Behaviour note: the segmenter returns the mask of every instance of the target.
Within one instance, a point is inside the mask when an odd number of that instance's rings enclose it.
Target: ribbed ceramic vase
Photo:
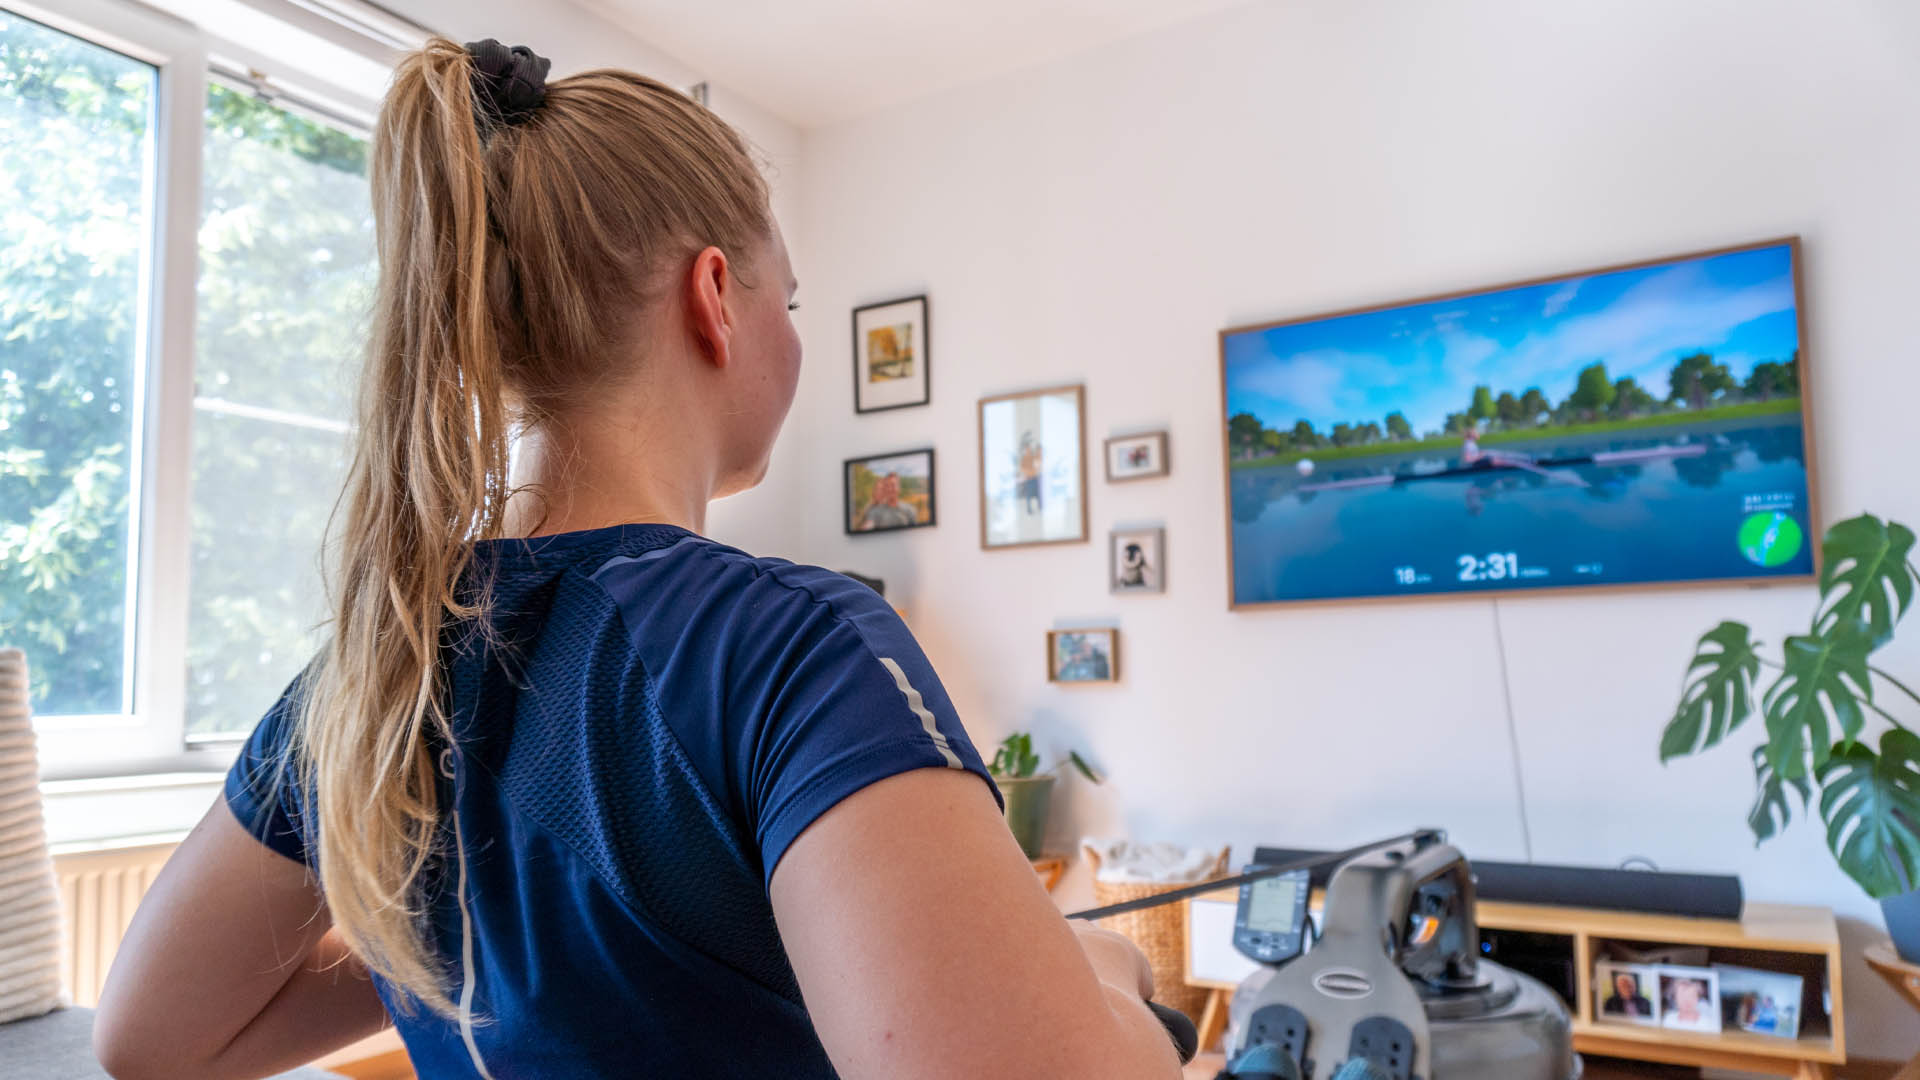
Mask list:
[[[27,661],[21,649],[0,649],[0,1023],[41,1015],[61,1004],[59,973],[60,920],[58,892],[48,851],[42,813],[35,742],[30,717]]]

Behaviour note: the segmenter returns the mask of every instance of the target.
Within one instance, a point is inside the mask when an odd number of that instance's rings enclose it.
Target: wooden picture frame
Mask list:
[[[1047,634],[1047,677],[1049,682],[1058,685],[1116,684],[1120,679],[1120,650],[1119,631],[1117,627],[1087,627],[1049,630]],[[1059,662],[1062,643],[1069,644],[1076,638],[1105,638],[1105,653],[1103,658],[1097,651],[1084,661],[1070,661],[1065,667]]]
[[[978,413],[981,548],[993,550],[1051,544],[1086,542],[1089,538],[1085,388],[1077,384],[985,397],[978,402]],[[1071,402],[1072,434],[1067,435],[1057,413]],[[1048,411],[1055,412],[1053,427],[1045,427]],[[1062,465],[1059,458],[1070,451],[1072,460]],[[1066,508],[1058,512],[1048,510],[1049,505]]]
[[[856,307],[852,312],[852,367],[855,413],[862,414],[930,404],[930,303],[925,293]]]
[[[932,527],[937,524],[936,464],[934,448],[878,454],[843,461],[843,528],[846,535],[863,535]],[[871,487],[876,479],[883,481],[889,476],[898,476],[903,469],[911,469],[908,481],[919,479],[920,484],[908,483],[898,485],[891,495],[876,503],[869,492],[865,504],[856,504],[863,487]],[[911,523],[887,523],[899,514],[890,512],[893,507],[912,515]],[[872,463],[894,463],[893,469],[871,468]],[[868,467],[869,477],[862,478],[855,473],[859,467]],[[913,464],[918,459],[924,459],[923,464]]]
[[[1105,478],[1108,483],[1121,483],[1168,476],[1170,472],[1168,433],[1163,430],[1153,432],[1111,437],[1105,440],[1103,451]],[[1137,448],[1146,451],[1152,464],[1133,471],[1124,460],[1120,462],[1120,469],[1116,469],[1116,450],[1125,453]]]
[[[1683,589],[1804,583],[1817,580],[1821,571],[1822,515],[1813,404],[1817,374],[1810,378],[1804,260],[1798,235],[1672,255],[1286,319],[1226,328],[1217,332],[1224,515],[1227,550],[1226,581],[1228,610],[1483,599],[1492,596],[1543,596],[1673,591]],[[1798,352],[1799,413],[1806,492],[1805,542],[1811,551],[1812,567],[1810,573],[1593,584],[1575,584],[1519,589],[1461,590],[1240,601],[1236,577],[1233,437],[1231,432],[1227,354],[1229,339],[1238,335],[1491,294],[1782,246],[1789,248]]]
[[[1108,541],[1109,565],[1109,591],[1114,594],[1163,593],[1166,587],[1165,530],[1162,526],[1149,528],[1116,528],[1110,531]],[[1130,542],[1141,545],[1143,561],[1125,568],[1127,573],[1123,575],[1123,546]]]

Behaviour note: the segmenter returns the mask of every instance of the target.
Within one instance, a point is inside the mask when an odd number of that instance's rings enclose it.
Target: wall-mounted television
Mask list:
[[[1780,240],[1345,312],[1225,330],[1220,334],[1231,606],[1451,594],[1793,580],[1814,574],[1817,534],[1797,238]]]

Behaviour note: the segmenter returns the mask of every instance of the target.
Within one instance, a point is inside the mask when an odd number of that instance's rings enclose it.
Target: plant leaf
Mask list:
[[[1784,670],[1762,702],[1769,734],[1768,751],[1771,767],[1788,777],[1806,776],[1809,747],[1816,770],[1827,762],[1830,745],[1835,739],[1829,723],[1838,724],[1840,741],[1850,743],[1863,727],[1864,715],[1859,702],[1873,699],[1867,657],[1873,646],[1864,625],[1856,621],[1839,623],[1821,635],[1789,637],[1783,647]]]
[[[1016,779],[1030,776],[1037,759],[1030,765],[1027,760],[1035,758],[1030,751],[1030,735],[1023,733],[1013,733],[1002,740],[989,767],[989,772],[993,777]]]
[[[1773,769],[1767,755],[1767,746],[1756,746],[1752,754],[1757,786],[1756,798],[1747,820],[1756,840],[1756,847],[1785,828],[1791,822],[1791,813],[1786,796],[1786,786],[1790,785],[1799,794],[1801,806],[1805,809],[1811,794],[1810,785],[1805,775],[1786,777]]]
[[[1822,547],[1821,606],[1815,621],[1815,631],[1823,633],[1833,625],[1855,620],[1866,624],[1874,649],[1890,640],[1894,627],[1912,602],[1915,590],[1914,573],[1907,560],[1915,542],[1915,533],[1899,523],[1884,523],[1869,514],[1839,522],[1827,531]]]
[[[1077,752],[1069,751],[1069,760],[1083,776],[1091,782],[1097,785],[1103,782],[1101,777]]]
[[[1753,711],[1753,684],[1761,665],[1747,625],[1725,620],[1698,640],[1680,703],[1661,737],[1660,754],[1662,762],[1715,745],[1744,722]]]
[[[1909,892],[1920,879],[1920,780],[1920,736],[1898,728],[1884,733],[1879,755],[1862,743],[1838,743],[1818,775],[1823,788],[1820,803],[1821,814],[1827,823],[1828,844],[1842,868],[1875,899]]]

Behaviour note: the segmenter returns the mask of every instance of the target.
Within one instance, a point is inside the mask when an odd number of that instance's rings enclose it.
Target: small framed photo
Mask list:
[[[1164,546],[1164,530],[1160,528],[1116,529],[1110,533],[1110,591],[1116,593],[1163,592],[1165,587]]]
[[[1151,433],[1110,438],[1105,441],[1106,477],[1109,482],[1129,481],[1169,475],[1168,432],[1160,431]]]
[[[1118,631],[1114,627],[1049,631],[1047,638],[1048,662],[1048,678],[1050,682],[1068,684],[1105,683],[1117,682],[1119,676]]]
[[[1718,976],[1723,1028],[1793,1040],[1798,1037],[1803,996],[1803,981],[1800,976],[1732,966],[1715,965],[1713,969]]]
[[[1594,986],[1596,998],[1596,1016],[1605,1022],[1657,1026],[1659,1022],[1659,1008],[1658,967],[1651,965],[1610,963],[1602,961],[1595,966]]]
[[[981,498],[981,545],[986,550],[1038,544],[1085,542],[1088,538],[1084,417],[1084,387],[1077,385],[984,398],[979,404]]]
[[[891,531],[931,526],[936,523],[934,451],[928,449],[852,459],[844,463],[844,485],[845,531],[848,535]]]
[[[852,312],[855,413],[866,413],[929,404],[930,396],[929,306],[927,297],[923,295],[859,307]]]
[[[1660,1026],[1698,1032],[1718,1033],[1723,1029],[1718,977],[1714,969],[1697,967],[1661,966],[1658,970],[1660,990]]]

